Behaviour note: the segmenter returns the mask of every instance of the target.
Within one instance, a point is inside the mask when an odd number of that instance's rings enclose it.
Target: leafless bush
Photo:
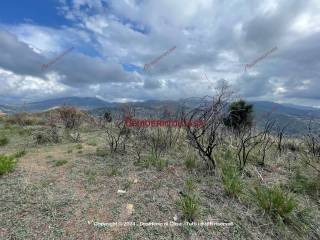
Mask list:
[[[126,119],[134,116],[135,112],[134,108],[128,105],[124,105],[119,111],[115,118],[115,120],[114,127],[110,126],[106,128],[106,135],[107,141],[111,151],[111,153],[115,153],[120,151],[125,152],[126,150],[126,145],[129,139],[131,134],[130,130],[126,125]]]
[[[200,156],[205,162],[210,170],[214,170],[216,166],[216,162],[214,158],[213,150],[223,141],[222,137],[223,137],[221,129],[224,127],[223,122],[225,115],[225,110],[231,95],[227,85],[223,84],[222,88],[217,89],[217,96],[211,98],[209,97],[205,97],[200,100],[200,105],[197,107],[190,110],[183,110],[182,115],[182,119],[186,126],[187,138],[192,147],[193,147],[198,151]],[[195,127],[188,124],[196,120],[201,120],[205,123],[203,126]],[[186,106],[185,109],[189,107]]]
[[[130,132],[128,128],[126,127],[124,122],[120,122],[120,123],[115,124],[115,128],[112,128],[110,127],[106,129],[106,135],[107,141],[111,151],[111,153],[115,153],[120,151],[125,152],[126,148],[126,143],[129,138]]]
[[[250,126],[242,126],[240,130],[234,135],[236,139],[237,154],[238,162],[238,166],[240,171],[243,171],[246,165],[251,152],[261,143],[261,137],[262,137],[264,133],[260,132],[256,129]]]
[[[148,147],[150,148],[152,153],[156,158],[160,158],[163,153],[168,149],[168,142],[166,136],[166,131],[162,128],[157,128],[153,129],[148,127],[146,137]]]
[[[262,131],[252,126],[241,126],[238,131],[233,133],[234,138],[237,151],[238,166],[240,171],[244,171],[245,168],[250,156],[254,149],[257,149],[261,158],[261,159],[258,163],[263,166],[265,163],[265,161],[267,150],[269,150],[275,142],[275,139],[271,132],[275,125],[275,121],[271,121],[267,120]]]
[[[277,148],[280,156],[281,156],[283,149],[283,139],[286,133],[286,130],[289,125],[290,124],[287,124],[283,126],[278,125],[276,129],[277,143]]]
[[[267,120],[267,121],[265,124],[264,129],[262,133],[261,139],[259,139],[261,143],[261,146],[259,150],[261,157],[261,161],[258,163],[263,166],[265,165],[265,159],[267,150],[270,149],[275,142],[275,140],[271,133],[275,123],[275,121],[271,121]]]
[[[320,133],[315,131],[313,128],[312,123],[312,122],[310,119],[308,126],[308,132],[305,137],[304,140],[305,144],[307,148],[308,153],[313,157],[319,161],[320,157]]]
[[[147,146],[146,128],[140,127],[138,127],[131,130],[132,134],[132,138],[131,136],[130,141],[131,142],[134,155],[134,156],[139,163],[141,160],[143,150],[145,150]]]
[[[82,115],[81,112],[74,107],[69,107],[65,106],[58,109],[58,110],[60,117],[61,120],[63,124],[66,129],[74,129],[79,127],[81,123],[82,118],[81,120]]]
[[[304,143],[307,149],[303,152],[304,158],[303,156],[304,161],[307,165],[311,167],[315,170],[320,174],[320,169],[318,165],[320,161],[320,135],[318,131],[314,130],[312,125],[312,121],[310,119],[308,126],[308,132],[304,138]]]

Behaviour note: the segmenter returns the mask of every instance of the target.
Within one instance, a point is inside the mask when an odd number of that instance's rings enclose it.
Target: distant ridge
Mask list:
[[[68,106],[72,106],[77,107],[84,110],[89,110],[97,108],[108,107],[112,106],[115,104],[113,103],[107,102],[97,98],[91,97],[66,97],[64,98],[48,99],[48,100],[33,102],[22,105],[16,106],[18,105],[0,105],[0,110],[7,113],[18,112],[16,111],[38,112],[45,111],[51,109],[66,105]]]
[[[283,125],[288,124],[290,125],[289,132],[292,134],[300,134],[305,131],[307,125],[310,119],[315,120],[316,121],[320,131],[320,109],[302,106],[287,104],[282,104],[265,101],[250,101],[248,102],[254,105],[254,114],[256,119],[259,119],[258,123],[258,127],[262,127],[267,119],[273,119],[277,121],[277,124]],[[56,108],[65,105],[70,106],[74,106],[81,109],[86,110],[95,115],[99,115],[103,114],[107,111],[115,112],[123,103],[109,102],[93,97],[66,97],[34,102],[23,105],[10,105],[6,104],[0,105],[0,112],[10,114],[21,111],[34,112],[41,112]],[[159,100],[149,100],[142,102],[131,102],[127,103],[146,113],[148,117],[153,116],[160,109],[164,109],[169,106],[173,111],[178,109],[184,101],[180,99],[176,101],[172,100],[167,100],[163,101]],[[199,102],[199,98],[189,98],[188,101],[191,104],[188,106],[196,106]]]

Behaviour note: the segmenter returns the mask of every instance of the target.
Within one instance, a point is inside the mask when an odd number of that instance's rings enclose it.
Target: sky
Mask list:
[[[0,8],[0,101],[7,104],[11,103],[39,101],[47,99],[74,96],[95,97],[108,101],[122,102],[155,99],[163,100],[212,95],[221,81],[226,81],[238,97],[250,100],[260,100],[320,107],[320,0],[314,0],[170,0],[5,0],[1,0]],[[144,66],[175,46],[177,47],[145,71]],[[40,66],[49,63],[71,48],[69,52],[45,69]],[[245,71],[244,65],[252,63],[257,59],[256,63]],[[265,54],[275,48],[270,54]]]

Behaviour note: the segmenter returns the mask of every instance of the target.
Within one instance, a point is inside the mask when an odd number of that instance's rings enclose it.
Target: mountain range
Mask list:
[[[288,104],[282,104],[265,101],[254,101],[250,104],[253,104],[255,117],[258,126],[262,127],[267,119],[273,119],[282,125],[289,124],[288,131],[293,134],[299,134],[306,129],[306,127],[310,119],[314,120],[317,126],[320,130],[320,109],[310,107]],[[58,98],[35,102],[27,103],[23,105],[10,105],[8,104],[0,105],[0,112],[9,114],[21,111],[32,112],[40,112],[45,111],[62,106],[74,106],[87,111],[96,115],[100,115],[107,111],[115,109],[123,103],[110,102],[104,101],[100,99],[91,97],[67,97],[65,98]],[[142,109],[149,113],[149,115],[156,110],[168,106],[175,110],[184,100],[172,101],[148,100],[143,102],[135,102],[129,103],[137,108]]]

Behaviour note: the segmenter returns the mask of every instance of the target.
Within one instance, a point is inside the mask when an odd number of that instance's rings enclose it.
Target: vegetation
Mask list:
[[[240,197],[240,196],[243,191],[244,186],[243,182],[241,178],[241,175],[238,169],[234,164],[226,163],[225,163],[222,168],[222,180],[225,191],[227,194],[228,195],[232,197]]]
[[[91,116],[77,109],[70,111],[65,119],[73,118],[74,111],[80,119],[74,118],[76,123],[69,125],[69,120],[62,120],[61,110],[55,110],[49,113],[34,114],[40,124],[29,126],[5,122],[0,123],[0,134],[11,140],[0,148],[1,202],[4,215],[9,216],[0,220],[1,229],[0,234],[5,239],[63,239],[67,238],[88,239],[121,239],[124,234],[134,239],[158,239],[160,234],[165,239],[320,239],[320,230],[317,225],[320,220],[319,195],[320,190],[319,177],[320,164],[318,152],[319,146],[318,131],[311,126],[305,136],[293,138],[283,132],[285,128],[267,120],[260,130],[249,124],[250,116],[244,117],[240,110],[239,116],[242,120],[232,127],[224,125],[227,118],[231,116],[225,111],[230,102],[228,90],[224,87],[213,102],[206,98],[196,106],[185,104],[178,112],[170,113],[170,117],[186,121],[200,119],[206,122],[205,126],[177,128],[167,127],[132,128],[128,129],[121,120],[124,114],[122,110],[111,114],[112,123],[106,120],[101,124],[101,117]],[[213,219],[217,222],[233,222],[234,226],[228,228],[216,226],[217,231],[208,231],[207,227],[187,226],[172,228],[141,227],[127,228],[122,231],[103,231],[93,226],[92,221],[101,222],[157,222],[170,221],[205,222]],[[247,107],[246,114],[252,114],[248,104],[235,102],[232,108]],[[128,106],[126,115],[133,116],[136,111]]]
[[[67,163],[69,161],[65,160],[55,160],[53,163],[54,166],[56,167],[61,166]]]
[[[194,222],[198,216],[200,209],[200,203],[198,198],[195,192],[194,193],[195,187],[193,181],[189,178],[186,182],[186,186],[185,188],[186,192],[180,192],[180,198],[177,203],[178,206],[182,212],[182,216],[183,220],[185,220],[189,222]]]
[[[186,168],[190,170],[195,168],[197,164],[197,156],[194,154],[190,153],[188,154],[187,154],[186,158],[184,163],[185,163]]]
[[[278,186],[274,186],[269,188],[265,186],[255,186],[253,195],[255,200],[260,208],[262,209],[268,214],[275,219],[280,219],[283,221],[289,218],[290,214],[297,208],[297,203],[295,199],[291,196],[286,193]]]
[[[314,197],[320,196],[320,181],[319,176],[316,176],[312,178],[306,176],[302,174],[300,170],[298,170],[294,175],[290,177],[289,184],[288,186],[291,191],[297,193],[303,194],[307,194]]]
[[[247,103],[243,100],[238,100],[240,101],[232,102],[229,106],[228,116],[224,119],[224,124],[227,126],[232,128],[236,130],[239,130],[244,127],[250,127],[252,126],[253,118],[253,105]]]
[[[0,155],[0,175],[2,175],[9,172],[13,171],[14,168],[16,164],[16,161],[14,157],[10,156]]]
[[[13,155],[14,158],[19,158],[23,157],[26,153],[26,152],[25,148],[24,150],[20,150]]]
[[[0,146],[4,146],[8,144],[9,143],[9,139],[5,136],[0,136]]]

